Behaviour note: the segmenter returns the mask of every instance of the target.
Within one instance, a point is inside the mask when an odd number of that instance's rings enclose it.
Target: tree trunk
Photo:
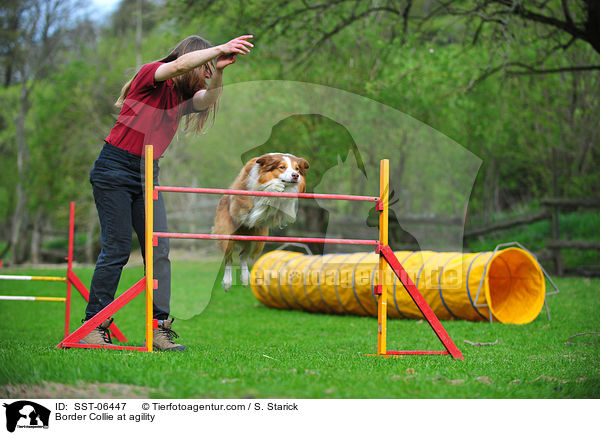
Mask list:
[[[137,0],[136,23],[136,61],[138,70],[142,65],[142,57],[141,53],[142,47],[142,0]]]
[[[31,251],[31,262],[34,264],[40,264],[40,253],[42,241],[42,225],[43,214],[41,208],[36,212],[36,215],[33,224],[30,249]]]
[[[490,223],[491,217],[498,208],[498,167],[496,159],[491,156],[488,159],[488,163],[485,174],[483,190],[484,194],[484,212],[486,225]]]
[[[26,212],[26,198],[24,190],[25,169],[26,161],[28,156],[26,143],[25,130],[25,120],[27,115],[29,100],[28,102],[29,91],[27,88],[26,83],[22,83],[21,88],[20,101],[18,113],[16,121],[17,145],[17,163],[18,177],[16,189],[16,194],[17,200],[15,210],[13,214],[11,228],[11,264],[18,264],[20,260],[18,253],[24,251],[22,247],[25,240],[23,236],[23,223]]]
[[[594,49],[598,53],[600,53],[600,29],[598,24],[600,23],[600,3],[596,0],[584,0],[585,6],[587,14],[586,20],[584,24],[586,39]]]

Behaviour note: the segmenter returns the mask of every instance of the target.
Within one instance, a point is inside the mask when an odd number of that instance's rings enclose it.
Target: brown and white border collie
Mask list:
[[[297,198],[265,197],[230,195],[223,195],[218,205],[214,225],[212,230],[213,234],[267,236],[270,228],[277,226],[282,227],[295,221],[297,209]],[[304,193],[306,186],[305,177],[309,164],[305,159],[284,153],[269,153],[248,161],[230,188],[236,190]],[[218,240],[218,245],[225,255],[225,268],[222,286],[227,292],[232,284],[232,256],[235,248],[240,250],[241,281],[244,286],[249,285],[250,275],[247,261],[256,259],[263,251],[265,242],[222,240]]]

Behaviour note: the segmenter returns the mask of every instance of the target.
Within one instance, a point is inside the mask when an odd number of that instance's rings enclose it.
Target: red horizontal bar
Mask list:
[[[295,242],[337,244],[362,245],[371,245],[375,246],[379,245],[379,240],[351,239],[340,239],[318,238],[281,237],[267,236],[224,235],[206,234],[182,233],[176,233],[154,232],[152,236],[162,238],[194,239],[215,240],[241,240],[254,241],[277,242]]]
[[[252,191],[242,190],[223,189],[203,188],[175,187],[167,186],[155,186],[155,191],[162,191],[188,193],[228,194],[233,195],[254,196],[279,197],[301,198],[320,199],[352,200],[359,201],[379,201],[380,197],[362,196],[353,195],[331,194],[301,193],[279,192]]]
[[[446,351],[388,351],[387,350],[386,355],[450,355],[450,352]]]
[[[100,349],[123,350],[133,350],[142,352],[143,351],[148,351],[147,347],[124,346],[114,345],[103,345],[87,344],[75,342],[64,342],[60,345],[65,348],[87,348]]]

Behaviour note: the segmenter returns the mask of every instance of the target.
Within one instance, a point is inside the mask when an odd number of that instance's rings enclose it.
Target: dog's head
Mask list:
[[[259,166],[258,175],[258,180],[259,184],[265,184],[276,178],[287,184],[291,185],[298,184],[298,192],[304,192],[306,187],[306,172],[309,168],[309,164],[305,159],[297,157],[291,154],[281,153],[269,153],[256,158],[256,162]]]

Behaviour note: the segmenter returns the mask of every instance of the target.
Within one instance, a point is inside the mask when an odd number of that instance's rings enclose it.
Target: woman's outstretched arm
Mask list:
[[[235,63],[237,54],[230,54],[228,55],[222,55],[217,59],[215,71],[210,80],[208,88],[196,92],[193,98],[193,105],[195,110],[204,110],[209,108],[216,102],[220,95],[222,90],[222,83],[223,71],[225,67],[234,63]]]
[[[176,77],[192,70],[220,56],[249,53],[253,45],[247,40],[252,38],[252,35],[243,35],[221,45],[191,52],[182,55],[173,61],[163,64],[157,68],[154,77],[155,81],[164,81],[170,78]]]

